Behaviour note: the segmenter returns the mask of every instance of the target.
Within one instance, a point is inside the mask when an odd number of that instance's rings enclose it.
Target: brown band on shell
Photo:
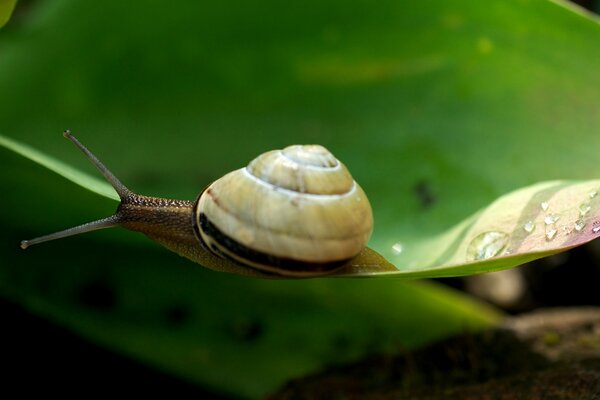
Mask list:
[[[349,261],[349,259],[340,260],[324,263],[307,262],[294,259],[279,257],[252,249],[242,244],[226,235],[208,219],[204,213],[200,213],[196,223],[194,225],[194,230],[202,245],[210,251],[223,258],[226,258],[239,264],[264,271],[277,273],[277,270],[282,270],[281,274],[298,272],[297,273],[309,272],[314,273],[322,273],[335,270]],[[243,263],[223,252],[208,245],[201,237],[200,230],[205,234],[211,238],[222,247],[228,251],[244,260],[248,260],[251,263]],[[265,267],[261,268],[256,265]]]

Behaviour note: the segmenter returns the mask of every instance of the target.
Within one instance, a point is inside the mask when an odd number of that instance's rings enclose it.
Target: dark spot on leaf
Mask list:
[[[264,328],[263,323],[259,320],[255,318],[239,318],[231,323],[228,327],[229,333],[236,339],[241,342],[251,343],[257,341],[264,333]]]
[[[433,206],[437,201],[437,197],[434,193],[433,189],[430,183],[426,180],[422,180],[414,184],[413,191],[418,201],[422,208],[427,209]]]
[[[351,341],[349,337],[347,335],[343,334],[339,334],[335,336],[332,339],[331,343],[334,350],[339,351],[345,351],[350,349],[351,345]]]
[[[82,286],[78,292],[77,295],[79,302],[88,307],[100,311],[108,311],[115,307],[116,303],[116,294],[113,286],[108,282],[104,280],[94,280]]]
[[[166,308],[164,313],[164,317],[166,322],[168,326],[175,327],[180,326],[186,323],[190,320],[191,316],[191,311],[189,307],[185,305],[181,304],[175,304]]]

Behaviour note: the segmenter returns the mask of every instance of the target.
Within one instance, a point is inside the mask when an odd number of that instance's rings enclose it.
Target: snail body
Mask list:
[[[293,277],[315,276],[328,273],[343,266],[362,251],[371,235],[373,222],[371,207],[365,193],[354,180],[344,165],[321,145],[296,145],[264,153],[250,162],[248,166],[229,173],[212,183],[202,191],[194,202],[136,195],[125,187],[95,156],[67,131],[64,135],[78,146],[105,176],[120,196],[121,202],[114,216],[21,243],[22,248],[42,242],[106,227],[119,226],[143,233],[181,255],[206,266],[238,273],[246,268],[251,275],[272,274]]]

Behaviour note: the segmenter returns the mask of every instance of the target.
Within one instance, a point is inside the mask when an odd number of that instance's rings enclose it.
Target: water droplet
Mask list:
[[[595,227],[591,230],[595,233],[598,233],[600,230],[600,226],[599,227]]]
[[[529,221],[525,223],[523,227],[524,230],[529,233],[533,232],[535,228],[535,224],[533,221]]]
[[[575,230],[579,232],[585,227],[585,223],[584,221],[580,219],[581,220],[576,221],[574,227]]]
[[[557,233],[557,229],[553,226],[549,226],[546,230],[546,238],[547,240],[551,240],[555,237]]]
[[[547,211],[549,207],[549,203],[547,202],[543,202],[540,204],[540,208],[541,207],[543,211]]]
[[[508,242],[509,235],[505,233],[496,231],[490,231],[479,234],[472,240],[467,249],[467,260],[484,260],[498,255],[506,246]]]
[[[592,191],[591,191],[588,193],[590,198],[593,198],[597,196],[598,192],[594,190]]]
[[[587,202],[583,202],[579,207],[579,212],[581,216],[585,216],[591,209],[591,207],[589,203]]]
[[[392,246],[392,250],[395,255],[397,255],[401,254],[403,250],[403,246],[400,242],[396,243]]]
[[[560,217],[558,215],[554,214],[549,214],[544,218],[544,222],[546,225],[550,225],[555,223],[555,222],[559,220]]]

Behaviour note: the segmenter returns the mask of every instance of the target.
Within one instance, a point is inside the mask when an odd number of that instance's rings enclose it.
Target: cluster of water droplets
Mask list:
[[[557,228],[556,223],[561,217],[557,214],[547,213],[543,219],[545,230],[545,237],[547,241],[553,240],[558,232]],[[548,211],[549,209],[548,203],[542,203],[546,206],[541,208],[545,210],[543,211]]]
[[[490,231],[479,234],[472,240],[467,249],[467,260],[483,260],[498,256],[504,249],[504,255],[511,253],[505,249],[509,241],[510,236],[506,233],[498,231]],[[598,191],[594,190],[588,192],[588,198],[579,205],[578,212],[578,218],[572,226],[564,224],[561,228],[566,235],[571,234],[573,231],[580,232],[586,227],[586,217],[592,208],[590,201],[598,195]],[[546,201],[540,203],[540,207],[545,214],[543,220],[544,234],[546,241],[550,241],[556,238],[559,231],[557,223],[560,219],[560,215],[551,212],[549,203]],[[523,224],[522,228],[528,234],[533,233],[536,229],[536,221],[530,220]],[[600,232],[600,225],[591,229],[595,233]]]
[[[593,190],[588,193],[589,200],[586,200],[579,205],[578,211],[579,215],[573,226],[563,225],[562,229],[565,234],[569,234],[573,232],[581,232],[586,225],[585,217],[590,212],[592,207],[590,201],[591,199],[595,198],[598,194],[597,190]],[[545,237],[547,241],[553,240],[559,231],[555,223],[560,219],[559,215],[550,213],[549,210],[550,207],[548,202],[540,202],[540,207],[544,212],[548,212],[544,217]],[[531,233],[535,230],[536,226],[535,222],[531,221],[527,221],[523,226],[523,228],[527,233]],[[595,233],[600,231],[600,229],[593,228]]]

